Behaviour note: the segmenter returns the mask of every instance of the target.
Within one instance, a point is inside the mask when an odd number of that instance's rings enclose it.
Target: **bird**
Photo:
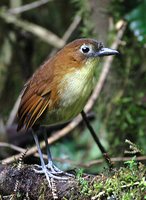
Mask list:
[[[32,133],[38,150],[41,163],[41,166],[38,166],[38,169],[35,169],[36,173],[44,173],[48,181],[50,184],[50,178],[60,179],[66,179],[66,177],[60,176],[63,172],[55,166],[52,160],[51,154],[47,140],[47,136],[45,131],[43,131],[44,138],[45,140],[48,158],[48,164],[46,165],[43,158],[38,138],[38,131],[40,126],[50,126],[67,122],[71,120],[75,117],[80,113],[81,113],[93,89],[94,85],[94,79],[96,70],[99,66],[99,62],[100,58],[106,56],[119,54],[120,53],[116,50],[104,47],[103,43],[91,38],[80,38],[82,39],[77,39],[71,42],[66,45],[59,51],[53,56],[44,62],[36,71],[32,76],[26,83],[22,91],[20,103],[17,114],[18,118],[18,124],[17,131],[23,128],[27,131],[30,128],[32,128]],[[66,173],[66,176],[70,175]]]

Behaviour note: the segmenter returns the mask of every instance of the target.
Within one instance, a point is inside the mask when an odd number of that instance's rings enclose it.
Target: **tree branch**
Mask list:
[[[39,7],[51,1],[54,1],[52,0],[40,0],[38,1],[37,1],[24,5],[20,7],[14,8],[9,9],[8,12],[8,13],[13,14],[19,14],[26,11]]]
[[[55,47],[60,48],[65,44],[63,40],[61,39],[56,35],[50,31],[45,28],[44,28],[40,26],[29,22],[21,19],[21,20],[16,17],[12,15],[7,13],[1,12],[0,15],[0,17],[4,19],[7,23],[14,24],[14,25],[23,29],[26,31],[27,31],[38,37],[43,41],[48,43]]]

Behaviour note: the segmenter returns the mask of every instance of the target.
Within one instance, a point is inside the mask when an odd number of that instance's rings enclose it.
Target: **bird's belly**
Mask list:
[[[60,84],[58,90],[59,103],[56,108],[50,111],[46,112],[47,117],[46,115],[45,119],[47,119],[45,124],[50,125],[54,124],[58,124],[66,122],[72,119],[80,113],[83,109],[90,95],[93,88],[94,76],[94,67],[96,66],[91,64],[86,67],[83,67],[82,69],[74,71],[73,73],[69,74],[66,75]]]
[[[84,85],[84,87],[81,87],[81,85],[76,88],[74,86],[66,91],[66,93],[64,93],[61,101],[60,102],[60,106],[62,109],[62,113],[65,120],[65,121],[69,120],[73,118],[80,113],[83,109],[88,99],[92,89],[92,83],[87,83],[89,84]]]
[[[47,125],[51,125],[64,123],[71,120],[72,119],[78,115],[83,109],[87,101],[92,90],[92,82],[94,81],[91,81],[83,87],[79,87],[77,90],[73,87],[70,88],[62,95],[62,99],[60,99],[60,102],[58,106],[52,110],[51,111],[47,111],[45,115],[46,115],[44,119],[46,120],[42,122],[42,124]]]
[[[79,114],[83,109],[91,93],[93,86],[93,73],[86,72],[82,71],[78,71],[72,75],[65,77],[64,81],[63,81],[58,93],[60,99],[58,108],[56,108],[53,112],[52,110],[52,115],[50,112],[50,118],[57,123],[60,123],[65,122],[70,120]]]

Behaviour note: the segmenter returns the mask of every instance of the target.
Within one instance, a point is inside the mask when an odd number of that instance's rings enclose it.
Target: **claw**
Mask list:
[[[51,179],[52,178],[60,180],[67,180],[71,177],[74,177],[74,175],[67,173],[62,171],[56,167],[55,168],[59,170],[57,171],[56,172],[53,168],[53,172],[51,169],[54,167],[51,167],[51,168],[46,165],[44,169],[42,166],[37,165],[37,167],[40,169],[34,169],[36,168],[32,169],[37,173],[41,174],[45,174],[47,178],[48,175]],[[62,174],[62,176],[58,176],[61,174]],[[50,169],[49,171],[49,167]]]
[[[70,177],[76,177],[74,175],[63,171],[58,168],[54,165],[51,166],[48,164],[46,165],[47,169],[50,169],[52,173],[56,175],[61,174],[63,174]]]

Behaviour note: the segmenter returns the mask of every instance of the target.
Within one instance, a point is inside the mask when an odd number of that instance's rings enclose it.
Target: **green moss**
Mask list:
[[[21,196],[20,192],[17,192],[16,194],[16,198],[20,199],[21,197]]]
[[[39,196],[38,200],[45,200],[45,192],[47,188],[46,184],[44,183],[42,184],[41,185],[39,189]]]
[[[140,163],[138,165],[134,159],[130,161],[126,162],[127,167],[121,167],[120,169],[112,171],[113,172],[108,172],[108,178],[107,176],[103,174],[94,178],[91,182],[86,180],[86,177],[82,177],[80,171],[78,177],[80,189],[81,196],[86,199],[97,199],[101,200],[106,199],[109,197],[117,198],[123,200],[130,200],[135,199],[137,200],[146,199],[146,167]]]
[[[80,169],[77,174],[77,178],[79,182],[80,186],[80,193],[88,196],[89,192],[89,184],[87,180],[86,180],[82,177],[83,173],[83,171],[84,170]]]

